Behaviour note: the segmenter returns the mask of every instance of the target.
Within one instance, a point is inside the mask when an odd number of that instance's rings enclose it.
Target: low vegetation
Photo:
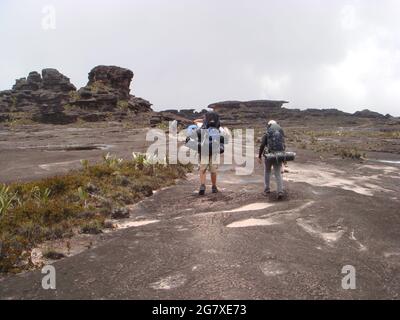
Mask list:
[[[15,183],[8,185],[0,185],[0,272],[18,272],[33,266],[30,256],[31,249],[44,241],[70,237],[77,233],[98,234],[106,227],[105,220],[110,217],[113,210],[136,202],[152,194],[153,190],[174,184],[176,179],[183,178],[191,168],[180,164],[156,163],[142,154],[133,154],[132,159],[126,160],[107,154],[100,163],[91,165],[88,161],[82,159],[82,169],[63,175],[25,183]]]
[[[355,147],[353,141],[348,138],[353,138],[368,137],[366,145],[363,146],[367,149],[372,145],[367,144],[374,138],[382,139],[385,136],[395,136],[395,132],[388,133],[378,132],[372,132],[341,130],[334,131],[324,130],[319,131],[301,130],[288,130],[287,134],[289,143],[296,146],[301,149],[306,149],[311,150],[317,153],[324,153],[339,156],[343,159],[361,160],[367,158],[366,152],[361,151],[359,147]]]

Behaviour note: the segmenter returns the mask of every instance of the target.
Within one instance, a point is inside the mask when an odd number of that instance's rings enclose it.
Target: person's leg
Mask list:
[[[218,192],[217,183],[217,173],[215,172],[213,173],[211,173],[212,189],[212,193],[216,193]]]
[[[264,192],[270,192],[270,183],[271,167],[272,163],[265,158],[264,159]]]
[[[216,172],[212,172],[211,174],[211,178],[212,186],[215,186],[216,188],[217,182],[217,174]]]
[[[216,193],[218,192],[217,185],[217,175],[218,165],[217,156],[213,156],[211,157],[210,158],[210,163],[209,167],[211,176],[212,188],[212,193]]]
[[[283,193],[283,180],[281,172],[282,166],[282,162],[276,162],[278,163],[274,163],[273,168],[274,166],[274,172],[276,180],[277,186],[278,195],[284,194]]]
[[[203,195],[205,194],[206,186],[205,188],[206,180],[207,165],[201,164],[200,167],[199,171],[200,173],[200,188],[199,195]]]
[[[200,168],[200,183],[201,185],[205,185],[206,183],[206,173],[207,169],[205,166],[204,168]]]

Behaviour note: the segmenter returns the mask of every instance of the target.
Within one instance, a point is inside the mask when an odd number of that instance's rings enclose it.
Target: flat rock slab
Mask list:
[[[288,299],[398,299],[400,292],[400,263],[399,200],[393,198],[400,192],[397,180],[389,177],[399,176],[399,172],[381,164],[377,166],[346,162],[345,170],[334,163],[322,162],[310,158],[289,166],[290,173],[285,175],[288,197],[282,202],[276,201],[274,192],[269,198],[262,194],[262,168],[258,167],[252,176],[242,177],[236,186],[230,182],[235,179],[234,170],[222,170],[219,179],[221,192],[215,196],[208,191],[205,197],[197,197],[197,176],[193,174],[175,186],[161,191],[132,208],[133,213],[149,223],[128,224],[124,229],[111,233],[94,248],[54,263],[57,277],[57,290],[44,290],[41,285],[42,275],[38,270],[0,280],[0,298],[5,299]],[[356,268],[357,290],[342,290],[342,268],[349,264]],[[360,171],[380,188],[370,188],[371,192],[358,192],[363,188],[369,188],[359,176]],[[333,178],[331,185],[325,179]]]

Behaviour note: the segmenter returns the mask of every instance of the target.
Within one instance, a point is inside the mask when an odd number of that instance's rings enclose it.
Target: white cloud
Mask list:
[[[341,26],[346,30],[352,30],[358,28],[361,24],[361,22],[357,14],[356,9],[353,5],[346,5],[342,8],[341,13]]]
[[[204,107],[217,100],[270,98],[290,100],[290,107],[335,107],[350,111],[366,107],[385,113],[399,115],[400,69],[399,55],[400,45],[400,2],[396,0],[337,0],[333,1],[311,0],[254,0],[250,1],[232,0],[135,0],[131,1],[119,0],[53,0],[50,4],[56,9],[56,29],[44,31],[41,25],[43,17],[42,8],[50,3],[45,0],[1,0],[0,5],[0,25],[2,44],[0,55],[0,89],[9,89],[16,78],[26,76],[29,71],[55,66],[78,86],[86,84],[88,71],[97,64],[113,64],[132,69],[135,74],[132,90],[134,94],[149,99],[158,108]]]
[[[261,78],[261,98],[266,99],[279,99],[284,96],[287,89],[290,84],[290,78],[288,75],[284,75],[276,77],[272,77],[268,75],[266,75]]]

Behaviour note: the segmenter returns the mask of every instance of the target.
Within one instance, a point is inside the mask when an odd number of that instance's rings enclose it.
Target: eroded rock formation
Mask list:
[[[44,69],[41,74],[35,71],[30,73],[26,78],[18,79],[12,89],[0,92],[0,121],[9,121],[30,120],[48,123],[69,123],[81,119],[85,121],[118,120],[133,118],[138,113],[152,111],[150,103],[144,99],[136,97],[130,94],[130,86],[133,76],[133,71],[115,66],[98,66],[90,71],[88,84],[77,91],[75,87],[68,78],[55,69]]]
[[[48,120],[55,122],[59,122],[63,110],[63,106],[69,102],[70,98],[70,92],[77,90],[67,77],[63,75],[55,69],[43,69],[41,75],[37,72],[32,72],[25,78],[18,79],[12,89],[0,92],[0,116],[3,120],[20,119],[32,119],[36,121],[41,121],[45,122]]]

